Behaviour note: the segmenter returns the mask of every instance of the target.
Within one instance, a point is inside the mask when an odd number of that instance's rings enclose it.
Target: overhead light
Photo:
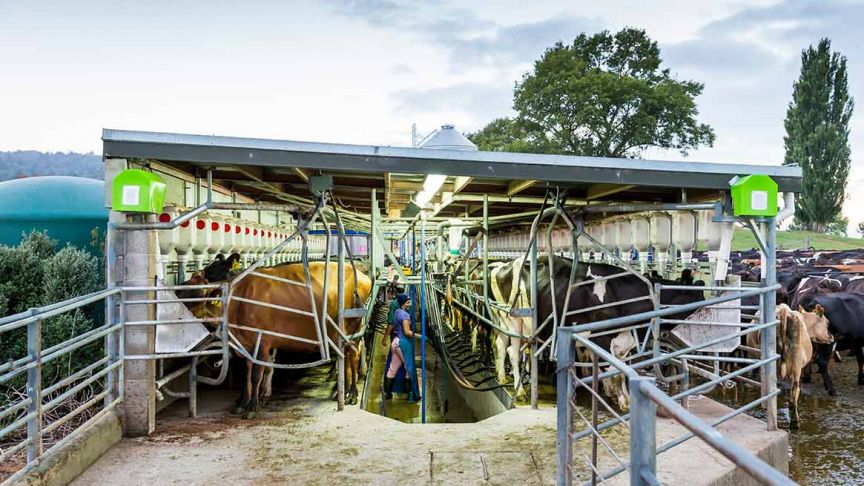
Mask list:
[[[424,182],[423,190],[432,194],[437,193],[443,185],[447,177],[446,175],[432,174],[428,174]]]
[[[428,174],[425,179],[422,190],[415,195],[415,201],[418,206],[425,207],[430,202],[432,198],[442,187],[447,177],[446,175],[434,174]]]

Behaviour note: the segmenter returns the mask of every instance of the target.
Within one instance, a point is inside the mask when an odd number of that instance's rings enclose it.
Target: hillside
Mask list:
[[[0,151],[0,181],[8,180],[23,177],[54,175],[63,175],[104,179],[102,157],[93,153],[85,154],[69,152],[46,153],[35,151],[20,151],[4,152]]]
[[[778,249],[785,250],[804,249],[811,247],[817,250],[847,250],[864,248],[864,239],[848,237],[834,236],[810,232],[796,231],[777,231],[777,238]],[[733,240],[733,250],[749,250],[758,246],[750,230],[740,228],[736,228]]]

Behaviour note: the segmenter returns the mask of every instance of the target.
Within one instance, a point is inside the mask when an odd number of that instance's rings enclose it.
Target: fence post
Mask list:
[[[762,276],[762,283],[763,287],[776,285],[776,226],[775,217],[766,218],[764,225],[765,229],[765,264]],[[760,372],[762,387],[762,397],[767,396],[775,391],[777,382],[776,371],[776,361],[770,361],[762,366]],[[772,357],[776,354],[776,326],[768,326],[761,331],[760,342],[761,359],[766,359]],[[776,294],[773,290],[761,295],[760,323],[773,322],[776,318]],[[766,417],[767,427],[769,431],[777,430],[777,401],[776,396],[766,401]]]
[[[43,451],[42,430],[43,417],[42,410],[42,320],[38,319],[27,324],[27,338],[28,356],[36,364],[27,370],[27,396],[30,402],[27,408],[27,414],[32,416],[27,422],[27,433],[30,443],[27,449],[27,462],[32,462],[41,457]],[[31,314],[35,315],[35,310],[31,310]]]
[[[643,471],[652,475],[656,475],[656,406],[642,391],[642,386],[653,386],[654,378],[644,377],[629,379],[630,393],[630,482],[631,486],[640,486],[648,483],[642,478]]]
[[[120,359],[119,346],[119,340],[122,339],[122,327],[110,333],[105,336],[105,354],[108,358],[107,366],[113,365]],[[115,401],[119,396],[119,379],[122,369],[118,368],[108,373],[106,377],[106,389],[107,393],[104,403],[107,406]],[[116,294],[112,294],[105,298],[105,324],[113,327],[116,323]]]
[[[538,248],[537,235],[536,232],[530,243],[530,294],[531,318],[532,325],[531,334],[532,336],[530,346],[530,384],[531,386],[530,395],[531,409],[538,409],[538,371],[537,340],[534,334],[539,326],[539,318],[537,302],[538,295],[538,280],[537,258]]]
[[[573,390],[573,385],[570,370],[575,358],[575,348],[570,334],[567,329],[562,327],[557,330],[557,344],[556,355],[558,368],[556,393],[557,397],[557,418],[556,439],[557,461],[557,486],[569,486],[572,482],[572,475],[571,464],[573,455],[571,394]]]

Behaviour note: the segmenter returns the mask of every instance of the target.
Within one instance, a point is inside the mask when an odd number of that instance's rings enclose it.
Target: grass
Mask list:
[[[778,249],[785,250],[805,249],[812,247],[817,250],[847,250],[864,248],[864,239],[838,236],[832,236],[818,233],[798,231],[777,231],[777,238]],[[758,247],[754,237],[749,229],[736,228],[733,239],[733,250],[740,251]]]

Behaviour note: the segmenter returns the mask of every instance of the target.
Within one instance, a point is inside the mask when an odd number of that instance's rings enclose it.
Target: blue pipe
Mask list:
[[[426,258],[425,235],[425,220],[421,222],[421,246],[420,269],[421,278],[420,297],[421,321],[421,419],[422,423],[426,423],[426,337],[425,333],[426,327],[426,315],[425,306],[426,308],[425,293],[426,276],[425,269]]]

